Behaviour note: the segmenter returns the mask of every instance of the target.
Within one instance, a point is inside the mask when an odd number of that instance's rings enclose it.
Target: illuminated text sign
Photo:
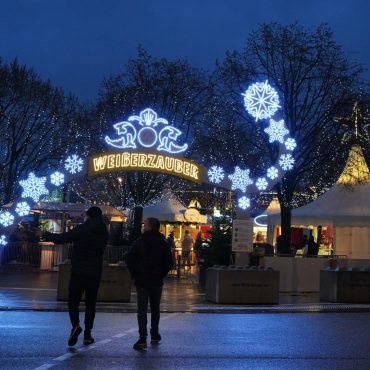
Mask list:
[[[89,176],[97,175],[111,172],[130,171],[149,171],[158,172],[183,178],[194,182],[201,183],[203,180],[203,168],[199,165],[187,159],[178,157],[168,156],[160,154],[147,152],[128,152],[102,153],[89,157],[89,168],[88,172]]]

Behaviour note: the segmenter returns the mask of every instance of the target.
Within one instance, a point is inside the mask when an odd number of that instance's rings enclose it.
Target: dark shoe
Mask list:
[[[68,340],[68,345],[70,346],[74,346],[77,342],[79,334],[83,331],[82,330],[80,326],[76,326],[72,328],[70,336]]]
[[[145,339],[140,339],[133,345],[133,349],[138,350],[145,350],[147,347],[147,343]]]
[[[85,330],[84,335],[84,339],[83,344],[86,345],[92,345],[90,344],[94,343],[94,339],[91,335],[91,332]]]
[[[159,344],[159,343],[161,340],[161,335],[159,334],[152,334],[151,337],[151,344]]]

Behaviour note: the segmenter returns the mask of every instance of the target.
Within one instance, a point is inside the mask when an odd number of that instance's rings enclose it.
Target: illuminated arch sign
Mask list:
[[[199,183],[203,182],[204,171],[202,166],[190,160],[184,158],[171,156],[155,152],[131,151],[126,151],[122,152],[106,152],[89,157],[88,173],[89,177],[106,173],[128,171],[145,171],[158,172],[174,176],[180,177],[193,182]]]

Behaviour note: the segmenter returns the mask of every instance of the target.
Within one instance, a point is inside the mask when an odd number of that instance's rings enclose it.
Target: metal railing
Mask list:
[[[56,270],[60,264],[66,260],[71,258],[73,246],[70,243],[58,245],[44,245],[25,241],[23,242],[11,242],[4,246],[0,246],[0,267],[27,267],[44,270]],[[103,258],[105,262],[111,264],[125,261],[130,246],[116,246],[108,245],[105,250]]]

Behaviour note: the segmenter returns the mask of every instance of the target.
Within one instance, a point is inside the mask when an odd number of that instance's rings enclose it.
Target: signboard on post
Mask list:
[[[237,252],[253,252],[253,220],[233,220],[232,246],[232,251]]]

